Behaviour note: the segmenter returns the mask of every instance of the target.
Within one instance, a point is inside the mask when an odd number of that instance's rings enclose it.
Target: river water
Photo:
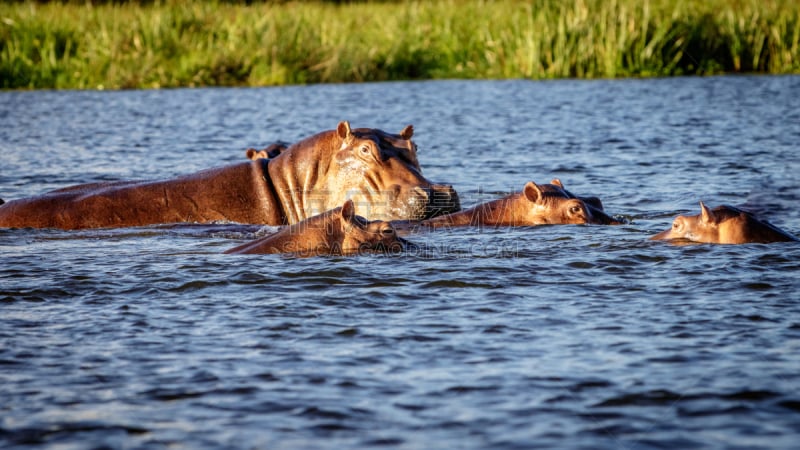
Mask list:
[[[543,184],[557,177],[574,193],[601,196],[607,211],[630,221],[624,226],[548,226],[513,229],[458,229],[408,235],[421,249],[404,255],[298,258],[278,255],[226,256],[223,251],[276,229],[268,227],[195,226],[76,231],[0,229],[0,446],[6,448],[369,449],[510,448],[796,448],[800,429],[800,243],[731,246],[677,245],[647,240],[679,214],[699,212],[698,202],[747,206],[789,232],[800,234],[800,77],[713,77],[607,81],[445,81],[309,86],[256,89],[195,89],[107,92],[0,92],[0,197],[7,200],[77,183],[167,177],[243,160],[245,148],[279,140],[295,141],[349,119],[354,127],[374,127],[396,132],[414,123],[420,161],[428,179],[454,184],[465,207],[521,188],[529,179]]]

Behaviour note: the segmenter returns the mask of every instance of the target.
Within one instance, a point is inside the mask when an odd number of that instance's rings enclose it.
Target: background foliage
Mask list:
[[[790,0],[604,0],[464,1],[453,0],[405,2],[158,2],[44,3],[20,2],[0,4],[0,88],[148,88],[190,86],[244,86],[441,78],[537,78],[659,76],[750,72],[773,73],[800,73],[800,2]]]

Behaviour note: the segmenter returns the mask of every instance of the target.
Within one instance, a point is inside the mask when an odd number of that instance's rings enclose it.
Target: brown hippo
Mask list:
[[[599,199],[589,198],[588,202],[573,195],[564,189],[559,179],[553,179],[550,184],[538,185],[531,181],[526,184],[521,192],[512,194],[503,198],[484,203],[462,211],[421,221],[420,225],[424,227],[475,226],[530,226],[548,224],[618,224],[622,223],[604,213]]]
[[[797,238],[767,222],[759,220],[752,214],[734,207],[723,205],[717,207],[712,210],[700,202],[701,213],[693,216],[677,216],[674,220],[671,228],[650,238],[656,240],[686,239],[691,241],[703,243],[732,244],[783,242],[790,241],[797,241]]]
[[[355,214],[355,207],[352,200],[347,200],[342,206],[315,216],[284,228],[272,235],[264,237],[228,250],[224,253],[245,254],[260,254],[291,253],[299,256],[340,255],[356,254],[367,251],[372,252],[396,252],[404,250],[408,243],[399,237],[389,222],[379,221],[369,221]]]
[[[74,186],[27,198],[10,201],[0,207],[0,227],[50,227],[66,229],[137,226],[160,223],[226,221],[275,225],[292,224],[340,205],[348,198],[352,198],[362,214],[371,218],[394,219],[423,219],[461,209],[458,196],[451,186],[433,184],[422,175],[416,156],[416,145],[410,140],[414,129],[408,125],[398,136],[374,129],[351,130],[349,122],[340,122],[337,129],[320,133],[293,144],[276,157],[229,165],[171,179],[152,181],[117,181]]]

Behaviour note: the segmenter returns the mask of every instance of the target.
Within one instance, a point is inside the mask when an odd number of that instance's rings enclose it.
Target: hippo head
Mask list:
[[[339,230],[328,230],[333,235],[341,235],[339,251],[344,254],[367,252],[380,252],[397,253],[407,248],[408,242],[398,236],[393,226],[389,223],[381,220],[369,221],[362,217],[355,214],[355,208],[352,200],[346,200],[339,213],[341,217],[339,224]]]
[[[796,238],[769,223],[758,220],[752,214],[730,206],[722,205],[710,210],[703,202],[700,202],[700,214],[692,216],[678,215],[673,221],[672,227],[651,237],[654,240],[671,240],[682,239],[702,243],[731,244],[754,243],[764,243],[796,240]]]
[[[617,224],[621,223],[606,214],[601,208],[567,193],[559,180],[555,179],[549,184],[539,185],[531,181],[524,186],[521,197],[528,203],[524,208],[524,215],[523,222],[533,224]]]
[[[592,219],[586,223],[605,225],[618,225],[623,223],[623,222],[612,217],[605,213],[602,202],[598,197],[592,196],[588,197],[584,196],[577,196],[566,190],[559,179],[552,179],[551,185],[555,186],[561,190],[568,198],[579,199],[584,203],[588,212]]]
[[[374,129],[351,129],[347,121],[338,124],[336,133],[341,143],[333,158],[330,170],[334,172],[328,181],[328,190],[335,198],[337,193],[354,199],[359,208],[359,213],[371,218],[391,219],[423,219],[460,210],[459,198],[452,186],[431,183],[423,176],[416,154],[418,149],[412,140],[413,128],[410,124],[397,135]]]
[[[326,255],[350,255],[367,252],[397,253],[415,246],[398,237],[394,228],[388,222],[378,221],[369,221],[355,214],[355,207],[352,200],[346,200],[343,205],[286,227],[275,233],[228,250],[224,253],[243,254],[264,254],[289,253],[304,257]]]

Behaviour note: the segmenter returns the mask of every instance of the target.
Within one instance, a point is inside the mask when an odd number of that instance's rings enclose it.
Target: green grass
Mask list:
[[[309,2],[271,3],[251,5],[202,2],[169,2],[143,6],[132,4],[91,6],[79,3],[0,3],[0,89],[67,88],[110,89],[194,86],[246,86],[446,78],[526,78],[662,76],[729,73],[800,73],[800,2],[787,0],[612,0],[450,1],[355,3],[338,4]]]

